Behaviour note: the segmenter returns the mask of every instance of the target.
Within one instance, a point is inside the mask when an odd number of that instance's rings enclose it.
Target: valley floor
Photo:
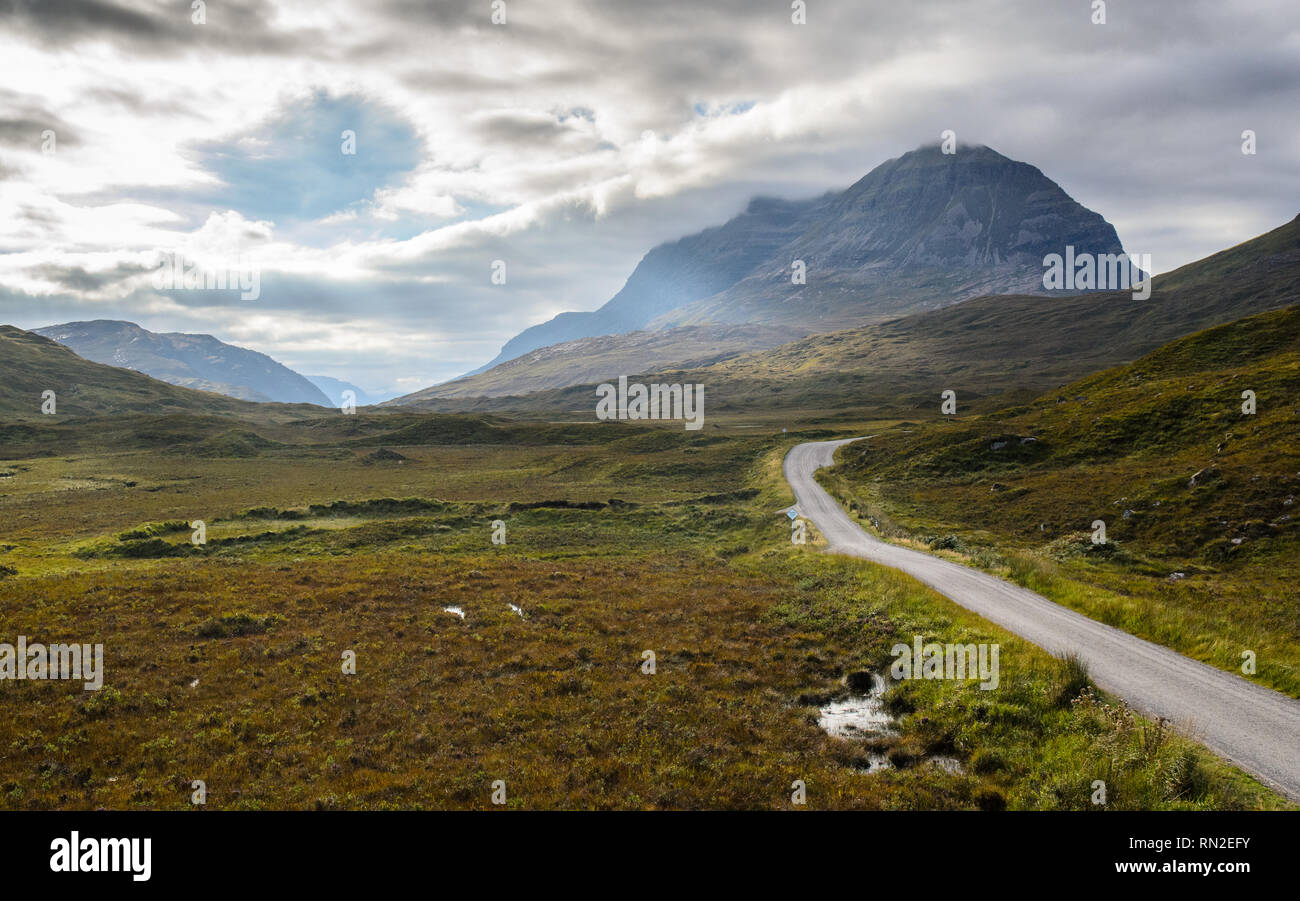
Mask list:
[[[1107,808],[1277,808],[1288,803],[1196,745],[1094,691],[1078,669],[979,619],[899,572],[793,545],[779,463],[788,445],[826,433],[696,434],[610,425],[583,445],[393,445],[403,460],[373,459],[373,447],[301,446],[222,456],[158,450],[28,457],[0,464],[0,641],[78,641],[104,644],[104,688],[96,693],[69,682],[0,680],[0,805],[9,808],[186,808],[200,779],[212,808],[487,808],[500,788],[508,806],[523,808],[789,808],[800,781],[810,808],[913,809],[1095,809],[1095,780],[1107,782]],[[818,724],[835,701],[858,697],[891,662],[890,647],[918,633],[928,641],[1000,644],[1002,678],[993,692],[971,681],[931,680],[891,683],[881,699],[888,727],[832,736]],[[190,543],[193,521],[204,520],[205,545]]]

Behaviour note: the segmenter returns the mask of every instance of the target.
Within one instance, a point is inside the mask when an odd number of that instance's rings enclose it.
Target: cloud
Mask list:
[[[52,130],[55,135],[55,145],[74,146],[79,143],[79,137],[72,127],[55,114],[43,106],[39,97],[27,96],[0,88],[0,144],[34,153],[43,151],[46,144],[45,133]]]
[[[34,278],[44,280],[62,289],[69,289],[85,294],[93,294],[101,292],[107,287],[139,274],[150,271],[151,267],[144,264],[123,261],[114,263],[108,268],[96,271],[90,271],[80,266],[69,266],[46,263],[34,266],[29,271]]]
[[[107,0],[0,0],[0,14],[16,32],[35,44],[57,50],[93,42],[106,42],[132,51],[166,55],[181,55],[199,46],[233,54],[288,53],[311,43],[314,33],[274,26],[268,14],[269,5],[253,0],[212,0],[204,3],[203,22],[195,21],[198,14],[189,3],[178,3],[165,0],[137,0],[118,2]]]
[[[198,145],[194,150],[197,164],[214,175],[217,182],[202,189],[197,199],[206,204],[234,209],[247,216],[279,222],[323,218],[370,199],[377,191],[388,187],[416,166],[423,152],[417,134],[401,116],[379,104],[357,96],[333,97],[317,92],[277,113],[271,120],[241,134]]]
[[[716,0],[509,2],[507,25],[494,25],[486,1],[310,0],[208,2],[206,25],[193,25],[189,4],[160,0],[0,0],[6,79],[0,105],[0,315],[31,327],[88,316],[135,319],[151,329],[206,331],[373,390],[446,379],[482,363],[519,330],[566,309],[591,310],[609,298],[651,246],[726,220],[756,194],[804,197],[847,186],[877,164],[953,129],[959,137],[1031,163],[1116,226],[1125,245],[1164,271],[1267,230],[1295,216],[1300,181],[1300,12],[1292,0],[1154,0],[1109,6],[1107,25],[1092,25],[1090,4],[1003,0],[914,4],[809,3],[807,25],[792,25],[788,5]],[[155,292],[140,267],[170,248],[213,260],[237,255],[262,273],[263,296],[252,304],[205,292]],[[38,125],[57,130],[58,152],[41,153]],[[500,258],[509,268],[507,285],[492,285],[489,267]],[[1258,133],[1258,155],[1239,153],[1243,129]],[[342,131],[356,131],[357,155],[341,154]]]

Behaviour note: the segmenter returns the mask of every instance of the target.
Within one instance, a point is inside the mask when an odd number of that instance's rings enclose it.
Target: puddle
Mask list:
[[[884,707],[883,696],[887,687],[882,675],[872,673],[871,688],[867,694],[848,695],[819,708],[818,726],[831,736],[847,739],[876,739],[896,736],[895,719]],[[886,753],[871,750],[853,766],[857,771],[868,774],[894,769]],[[948,773],[959,774],[965,772],[959,759],[945,755],[932,755],[917,761],[917,765],[934,766]]]
[[[872,688],[867,695],[852,695],[832,702],[820,708],[819,726],[830,735],[843,738],[893,735],[893,717],[885,710],[882,699],[885,689],[884,679],[877,674],[872,674]]]
[[[445,606],[443,611],[457,616],[463,620],[465,619],[465,614],[462,608],[458,606]]]

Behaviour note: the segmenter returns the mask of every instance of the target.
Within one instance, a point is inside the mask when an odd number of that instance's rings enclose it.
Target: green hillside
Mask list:
[[[53,340],[7,325],[0,325],[0,371],[5,371],[5,381],[0,393],[0,414],[7,418],[36,418],[41,416],[42,393],[49,389],[56,393],[56,415],[77,416],[147,412],[152,413],[173,412],[241,413],[251,411],[256,405],[209,392],[196,391],[167,384],[135,371],[100,364],[84,359]]]
[[[840,465],[825,478],[854,511],[890,537],[957,552],[1096,617],[1217,665],[1237,671],[1243,650],[1256,652],[1261,682],[1300,695],[1300,625],[1295,584],[1300,571],[1300,531],[1295,518],[1300,487],[1300,305],[1191,334],[1129,364],[1087,377],[1021,406],[977,417],[898,425],[841,451]],[[1106,523],[1106,544],[1092,542],[1095,520]],[[1256,413],[1243,413],[1245,391],[1255,394]]]
[[[350,424],[336,423],[339,413],[308,404],[253,403],[215,393],[171,385],[136,371],[88,361],[51,339],[7,325],[0,325],[0,370],[6,374],[0,389],[0,458],[9,459],[93,449],[181,449],[211,456],[249,456],[282,440],[281,429],[305,420],[327,419],[330,433],[342,433]],[[55,392],[55,415],[42,414],[43,392]],[[288,440],[296,440],[304,430],[289,430]]]

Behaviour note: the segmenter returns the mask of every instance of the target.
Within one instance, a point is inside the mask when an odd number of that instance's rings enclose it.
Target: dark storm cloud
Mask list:
[[[115,3],[98,0],[0,0],[0,15],[12,17],[13,23],[46,40],[61,42],[78,40],[88,36],[127,34],[144,38],[152,37],[156,38],[171,33],[168,21],[160,17],[142,13]]]
[[[83,292],[96,292],[151,269],[141,264],[120,263],[107,270],[92,273],[81,267],[63,267],[52,265],[40,265],[28,270],[30,274],[57,284],[66,289]]]
[[[73,146],[80,142],[76,131],[59,116],[46,108],[40,98],[0,88],[0,143],[21,150],[40,152],[42,148],[43,131],[54,130],[57,143],[66,146]]]
[[[15,147],[20,147],[34,151],[39,151],[43,139],[41,134],[48,129],[54,130],[58,136],[67,135],[61,141],[66,144],[75,143],[75,137],[65,128],[54,128],[55,120],[51,118],[0,118],[0,142]]]
[[[503,111],[486,114],[472,119],[472,126],[479,136],[495,150],[514,145],[530,148],[552,146],[576,153],[615,148],[584,125],[591,121],[580,115],[534,111]]]
[[[68,47],[87,41],[106,41],[127,48],[162,56],[180,54],[199,48],[237,54],[283,54],[306,50],[321,43],[321,35],[308,32],[289,34],[277,32],[270,26],[271,5],[257,0],[212,0],[207,4],[205,24],[195,24],[190,3],[153,0],[137,8],[104,0],[0,0],[0,19],[34,41],[50,47]]]

